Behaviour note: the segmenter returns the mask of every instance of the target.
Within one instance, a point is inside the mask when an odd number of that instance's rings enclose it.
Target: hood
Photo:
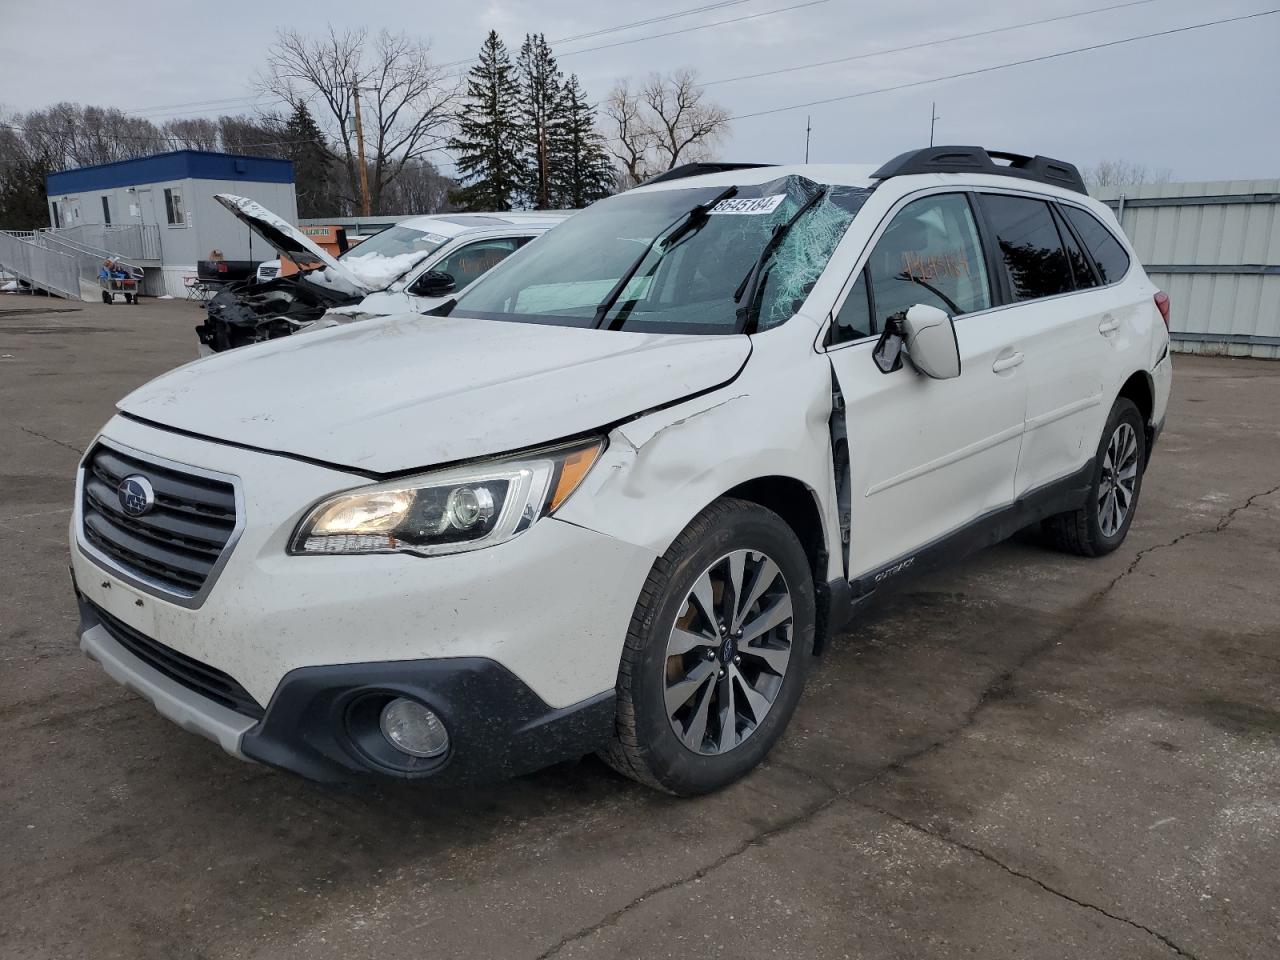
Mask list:
[[[229,194],[216,194],[215,199],[230,212],[265,239],[272,247],[296,263],[319,262],[358,290],[368,293],[372,288],[311,240],[297,228],[253,200]]]
[[[338,464],[373,473],[391,473],[502,453],[578,434],[727,382],[741,369],[751,351],[749,337],[630,333],[402,313],[217,354],[176,369],[133,392],[118,404],[121,411],[163,425],[216,439]]]

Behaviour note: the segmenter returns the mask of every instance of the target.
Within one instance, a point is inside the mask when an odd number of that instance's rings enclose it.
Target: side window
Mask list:
[[[1081,238],[1097,266],[1099,275],[1105,285],[1121,279],[1128,270],[1130,259],[1124,248],[1107,227],[1091,214],[1081,208],[1065,205],[1061,207],[1066,217]]]
[[[103,221],[104,225],[109,226],[112,224],[109,200],[109,196],[103,195],[101,199],[103,215]]]
[[[868,337],[875,333],[877,329],[873,321],[866,278],[868,271],[864,268],[859,274],[857,279],[840,308],[834,319],[830,334],[830,344],[836,344]]]
[[[432,270],[450,274],[455,279],[456,289],[460,290],[494,267],[518,248],[523,238],[501,238],[481,241],[467,245],[452,253],[431,268]]]
[[[181,226],[186,223],[181,190],[176,188],[164,188],[164,195],[167,221],[169,225]]]
[[[1073,274],[1075,289],[1080,290],[1098,286],[1090,259],[1082,250],[1062,216],[1061,210],[1055,206],[1054,219],[1059,229],[1059,233]]]
[[[982,203],[999,249],[1015,300],[1023,301],[1070,292],[1074,287],[1071,269],[1048,204],[1042,200],[1008,195],[984,194]]]
[[[936,306],[955,316],[991,307],[990,285],[974,218],[965,194],[939,194],[913,201],[898,212],[872,251],[867,264],[871,298],[875,306],[872,329],[882,329],[886,320],[918,303]]]

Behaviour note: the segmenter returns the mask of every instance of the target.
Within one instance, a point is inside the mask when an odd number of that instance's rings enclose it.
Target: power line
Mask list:
[[[734,115],[726,118],[731,121],[753,118],[923,86],[931,84],[966,78],[1141,41],[1185,33],[1216,26],[1252,20],[1280,13],[1280,7],[1249,14],[1220,19],[1077,47],[1066,50],[945,75],[847,94]],[[156,142],[185,145],[186,141],[179,138],[156,136],[105,135],[98,138],[105,140],[126,140]],[[309,143],[324,143],[323,139],[310,139],[279,141],[249,145],[254,148]],[[0,123],[0,127],[26,132],[23,125]],[[810,2],[825,2],[825,0],[810,0]]]
[[[740,5],[750,0],[720,0],[720,2],[711,3],[671,13],[585,33],[550,41],[552,43],[565,43],[592,38],[637,27],[681,18],[703,12],[707,12],[726,7]]]
[[[925,79],[859,92],[730,116],[727,120],[741,120],[854,99],[984,74],[1073,55],[1117,46],[1138,41],[1178,34],[1219,25],[1250,20],[1280,13],[1280,8],[1250,14],[1221,19],[1079,47],[1053,53],[961,72],[944,76]]]
[[[1159,0],[1127,0],[1127,2],[1031,21],[1017,23],[991,29],[892,48],[880,49],[859,54],[715,80],[702,82],[703,87],[765,77],[915,50],[965,40],[979,38],[1020,29],[1092,15],[1098,13],[1153,3]]]
[[[225,103],[245,102],[260,99],[260,94],[251,96],[231,97],[164,105],[155,105],[122,111],[132,115],[143,115],[147,113],[157,113],[179,108],[209,106],[216,106]]]
[[[830,0],[805,0],[807,1],[775,9],[688,27],[672,31],[619,41],[613,43],[566,52],[556,55],[561,59],[569,56],[609,49],[625,45],[684,34],[700,30],[743,22],[830,2]]]
[[[599,29],[550,41],[551,44],[567,43],[596,37],[661,22],[668,21],[741,4],[751,0],[721,0],[676,11],[666,14]],[[224,104],[230,105],[253,102],[261,97],[255,96],[224,98],[142,107],[124,112],[137,116],[153,115],[171,110],[195,107],[207,107],[215,109]],[[475,63],[479,60],[475,57],[438,64],[439,69]],[[651,38],[636,38],[640,40]],[[762,16],[768,13],[753,16]]]

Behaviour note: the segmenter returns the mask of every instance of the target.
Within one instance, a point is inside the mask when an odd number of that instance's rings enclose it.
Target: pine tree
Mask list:
[[[551,168],[550,173],[552,199],[555,205],[564,208],[580,208],[610,194],[614,185],[614,170],[601,136],[595,128],[595,106],[588,101],[575,73],[564,83],[558,105],[558,120],[552,126]]]
[[[517,61],[520,86],[520,117],[527,160],[524,188],[527,202],[538,210],[552,208],[552,144],[560,136],[559,127],[563,120],[562,97],[562,75],[544,35],[527,34]]]
[[[332,177],[336,158],[328,147],[324,136],[305,103],[299,101],[284,127],[284,148],[288,157],[294,164],[295,183],[299,185],[297,193],[298,215],[302,218],[324,216],[337,212]]]
[[[451,200],[464,210],[504,211],[513,208],[526,179],[522,139],[523,127],[517,111],[521,94],[507,50],[495,31],[491,30],[481,49],[479,63],[469,71],[467,99],[457,116],[458,135],[449,142],[450,148],[457,152],[456,169],[463,186],[451,194]]]

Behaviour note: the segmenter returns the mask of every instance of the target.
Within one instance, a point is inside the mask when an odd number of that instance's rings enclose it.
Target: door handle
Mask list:
[[[1013,352],[1013,353],[999,358],[994,361],[992,368],[994,372],[999,373],[1012,369],[1022,364],[1025,358],[1023,352]]]
[[[1119,328],[1120,322],[1113,317],[1108,315],[1103,318],[1098,327],[1099,333],[1105,335],[1109,335]]]

